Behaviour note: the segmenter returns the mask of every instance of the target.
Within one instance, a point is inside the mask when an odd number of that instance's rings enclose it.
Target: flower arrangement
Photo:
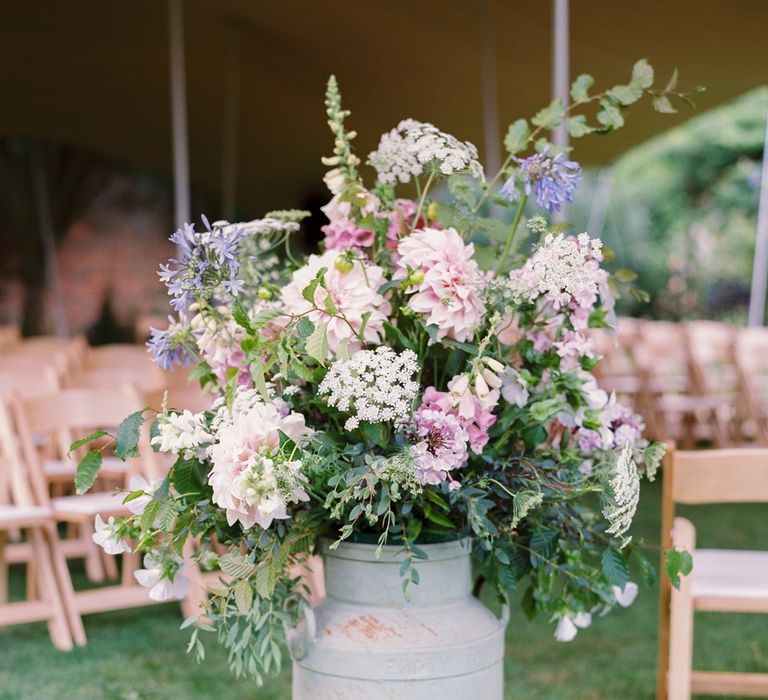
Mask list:
[[[177,406],[130,415],[116,435],[118,455],[132,455],[142,422],[152,420],[152,445],[176,459],[164,480],[132,483],[126,500],[134,516],[97,523],[96,542],[110,552],[141,550],[147,566],[135,575],[160,600],[186,593],[182,548],[194,537],[200,566],[216,566],[229,577],[216,587],[201,618],[187,621],[194,633],[190,647],[203,654],[201,631],[214,631],[229,650],[233,671],[261,677],[279,668],[284,625],[301,614],[302,587],[288,567],[314,554],[322,537],[337,545],[348,538],[400,546],[408,553],[402,572],[404,595],[419,581],[415,566],[425,542],[470,537],[479,577],[503,602],[520,587],[525,614],[545,616],[555,627],[557,640],[569,641],[599,613],[630,603],[638,590],[630,571],[651,579],[654,570],[628,533],[638,502],[641,477],[653,478],[664,449],[642,438],[643,420],[600,388],[592,372],[599,361],[590,334],[612,331],[618,290],[640,293],[601,267],[609,253],[590,234],[569,235],[567,225],[550,223],[534,209],[555,213],[572,200],[582,168],[546,137],[563,122],[574,139],[621,128],[627,106],[649,95],[659,111],[670,111],[674,85],[654,91],[652,69],[644,59],[635,64],[630,82],[592,95],[593,78],[583,74],[573,83],[569,108],[557,99],[531,119],[513,122],[504,141],[509,154],[499,173],[486,178],[474,145],[410,118],[385,135],[366,160],[376,177],[370,188],[364,183],[335,78],[328,80],[325,105],[335,144],[325,181],[331,193],[321,252],[297,259],[290,243],[307,211],[275,211],[244,225],[203,219],[203,231],[188,224],[170,237],[180,252],[159,271],[177,315],[166,330],[154,330],[148,348],[160,367],[193,366],[190,377],[216,398],[212,410],[196,414]],[[78,466],[78,490],[86,490],[97,476],[101,454],[91,450]],[[583,112],[596,107],[595,124]]]

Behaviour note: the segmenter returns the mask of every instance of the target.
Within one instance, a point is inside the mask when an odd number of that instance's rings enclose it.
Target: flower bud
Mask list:
[[[482,371],[482,376],[488,385],[494,389],[498,389],[501,387],[502,383],[501,379],[489,369],[487,368]]]
[[[469,386],[469,378],[467,374],[462,374],[455,378],[453,382],[453,386],[448,388],[450,388],[450,393],[452,396],[459,397],[463,395],[467,390]]]
[[[353,261],[343,256],[341,256],[336,259],[335,264],[336,269],[343,274],[350,272],[353,268],[354,264]]]
[[[407,279],[409,286],[418,286],[423,282],[425,277],[425,273],[420,269],[414,269],[409,275]]]
[[[505,367],[502,363],[495,359],[490,357],[485,357],[484,361],[491,370],[496,373],[500,373],[504,371]]]
[[[266,301],[271,300],[274,296],[272,291],[268,287],[260,286],[257,292],[259,298]]]
[[[432,201],[428,207],[427,212],[427,219],[430,221],[435,221],[437,217],[437,201]]]
[[[482,375],[477,375],[475,382],[475,391],[477,395],[481,399],[487,398],[490,392],[488,385]]]

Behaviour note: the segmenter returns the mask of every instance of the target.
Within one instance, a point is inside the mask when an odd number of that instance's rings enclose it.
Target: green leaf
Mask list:
[[[241,303],[239,299],[235,298],[232,308],[233,318],[238,325],[245,329],[248,334],[252,336],[253,331],[250,320],[247,313]]]
[[[645,449],[643,453],[643,463],[645,467],[645,472],[648,479],[653,481],[663,458],[666,452],[666,444],[659,442],[655,442],[649,444]]]
[[[472,209],[478,201],[478,195],[473,185],[473,181],[466,177],[458,175],[452,175],[448,180],[448,187],[451,194],[456,201],[468,209]]]
[[[652,103],[654,110],[660,113],[672,114],[677,113],[677,109],[672,104],[668,96],[666,95],[659,95],[654,97]]]
[[[363,422],[360,427],[360,428],[368,440],[381,447],[386,447],[387,443],[387,433],[385,424],[381,423],[371,423]]]
[[[253,590],[250,583],[247,579],[241,579],[236,582],[233,588],[234,598],[238,611],[242,614],[246,614],[251,610],[253,602]]]
[[[629,572],[626,560],[618,551],[611,549],[607,549],[603,551],[601,560],[602,562],[602,570],[610,584],[623,589],[629,578]]]
[[[67,454],[69,455],[81,447],[101,437],[108,435],[107,431],[98,430],[93,432],[87,436],[79,439],[71,443]]]
[[[509,593],[515,592],[517,585],[517,580],[514,569],[510,566],[502,564],[497,567],[497,579],[499,587]]]
[[[542,528],[534,533],[531,539],[530,545],[531,553],[530,558],[532,566],[536,567],[542,562],[541,559],[551,559],[555,549],[560,531],[554,528]]]
[[[620,109],[614,102],[607,98],[600,101],[601,108],[597,115],[597,121],[604,125],[606,131],[621,128],[624,124],[624,119]]]
[[[670,549],[665,551],[665,570],[671,584],[674,588],[679,589],[680,585],[680,576],[688,576],[691,572],[693,567],[693,563],[691,554],[685,550],[679,549]]]
[[[300,339],[305,341],[312,333],[315,329],[315,327],[311,320],[306,317],[301,317],[297,324],[297,332]]]
[[[675,68],[669,81],[665,88],[665,92],[670,92],[675,90],[677,86],[678,82],[678,70],[679,69]]]
[[[566,120],[566,125],[569,135],[574,138],[579,138],[594,132],[596,129],[588,125],[585,115],[577,115]]]
[[[77,493],[82,494],[88,491],[95,481],[102,465],[102,456],[100,451],[96,450],[89,450],[78,463],[75,476],[75,484]]]
[[[324,310],[330,315],[338,315],[338,309],[335,304],[330,294],[327,294],[324,303]]]
[[[139,455],[138,444],[141,428],[144,422],[143,414],[148,408],[144,408],[131,414],[123,420],[118,428],[117,433],[114,453],[123,461],[130,457],[136,457]]]
[[[318,286],[324,286],[325,284],[324,278],[327,268],[323,267],[318,271],[313,279],[302,291],[302,297],[314,306],[315,304],[315,292]]]
[[[562,408],[562,401],[558,398],[550,398],[538,401],[532,404],[529,409],[532,418],[538,423],[542,424],[546,423],[559,413]]]
[[[641,59],[634,63],[631,82],[636,84],[643,89],[649,88],[653,85],[654,79],[654,71],[652,67],[646,59]]]
[[[162,532],[167,533],[173,529],[178,513],[175,502],[171,497],[162,501],[160,504],[157,515],[154,521],[154,526],[160,529]]]
[[[571,85],[570,94],[574,102],[579,102],[588,99],[588,90],[594,85],[595,81],[591,75],[585,74],[580,74]]]
[[[623,283],[627,283],[634,282],[638,277],[637,273],[632,270],[626,268],[622,268],[617,270],[613,273],[617,280]]]
[[[561,98],[555,98],[549,105],[538,112],[531,120],[534,125],[550,130],[556,128],[562,121],[565,115],[565,109]]]
[[[265,381],[264,366],[264,362],[262,357],[258,356],[251,361],[249,366],[251,375],[255,386],[259,391],[264,401],[269,402],[270,398]]]
[[[258,330],[274,319],[284,314],[284,312],[277,308],[265,308],[257,313],[251,324],[254,330]]]
[[[305,346],[305,350],[308,355],[318,361],[321,365],[325,365],[325,361],[328,355],[329,351],[327,336],[327,321],[317,326],[307,340]]]
[[[173,466],[171,473],[171,483],[178,494],[188,497],[194,498],[200,494],[202,483],[200,476],[203,471],[203,467],[199,461],[195,459],[178,459]]]
[[[530,136],[530,129],[526,119],[518,119],[508,127],[507,133],[504,139],[504,145],[508,152],[513,155],[525,149]]]
[[[535,492],[528,490],[523,490],[516,493],[513,499],[513,516],[508,528],[514,529],[530,512],[534,508],[541,504],[543,500],[543,494],[540,492]]]
[[[654,567],[646,557],[639,550],[635,550],[633,554],[640,570],[643,581],[648,587],[653,586],[656,580],[656,571]]]
[[[641,86],[633,82],[627,85],[619,85],[612,88],[608,91],[608,94],[623,106],[628,106],[638,101],[643,96],[643,90]]]
[[[255,573],[256,567],[246,556],[238,552],[230,551],[220,556],[218,560],[220,569],[226,574],[236,579],[240,579],[250,577]]]
[[[455,527],[451,520],[444,515],[439,511],[435,510],[427,503],[424,508],[424,512],[427,519],[433,523],[447,528],[454,529]]]

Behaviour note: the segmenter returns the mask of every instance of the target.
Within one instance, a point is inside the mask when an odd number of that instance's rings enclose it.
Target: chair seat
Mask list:
[[[0,505],[0,528],[5,527],[21,527],[38,525],[42,524],[51,519],[52,513],[50,509],[44,507],[32,506]]]
[[[126,494],[114,492],[93,492],[82,495],[65,496],[51,499],[51,503],[54,514],[59,518],[65,518],[69,516],[77,518],[88,517],[129,514],[130,510],[123,503]]]
[[[76,461],[54,459],[46,459],[43,463],[43,469],[46,477],[53,478],[74,477],[76,466]],[[103,457],[100,473],[112,475],[124,475],[126,471],[127,467],[126,463],[116,457],[108,457]]]
[[[697,549],[693,555],[693,567],[691,583],[691,593],[694,598],[768,599],[768,551]]]

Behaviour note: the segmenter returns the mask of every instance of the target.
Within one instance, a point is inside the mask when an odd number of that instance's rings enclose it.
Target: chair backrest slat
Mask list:
[[[684,504],[745,503],[768,503],[768,449],[758,448],[741,448],[735,449],[688,451],[677,451],[670,455],[672,470],[671,498],[674,502]]]

